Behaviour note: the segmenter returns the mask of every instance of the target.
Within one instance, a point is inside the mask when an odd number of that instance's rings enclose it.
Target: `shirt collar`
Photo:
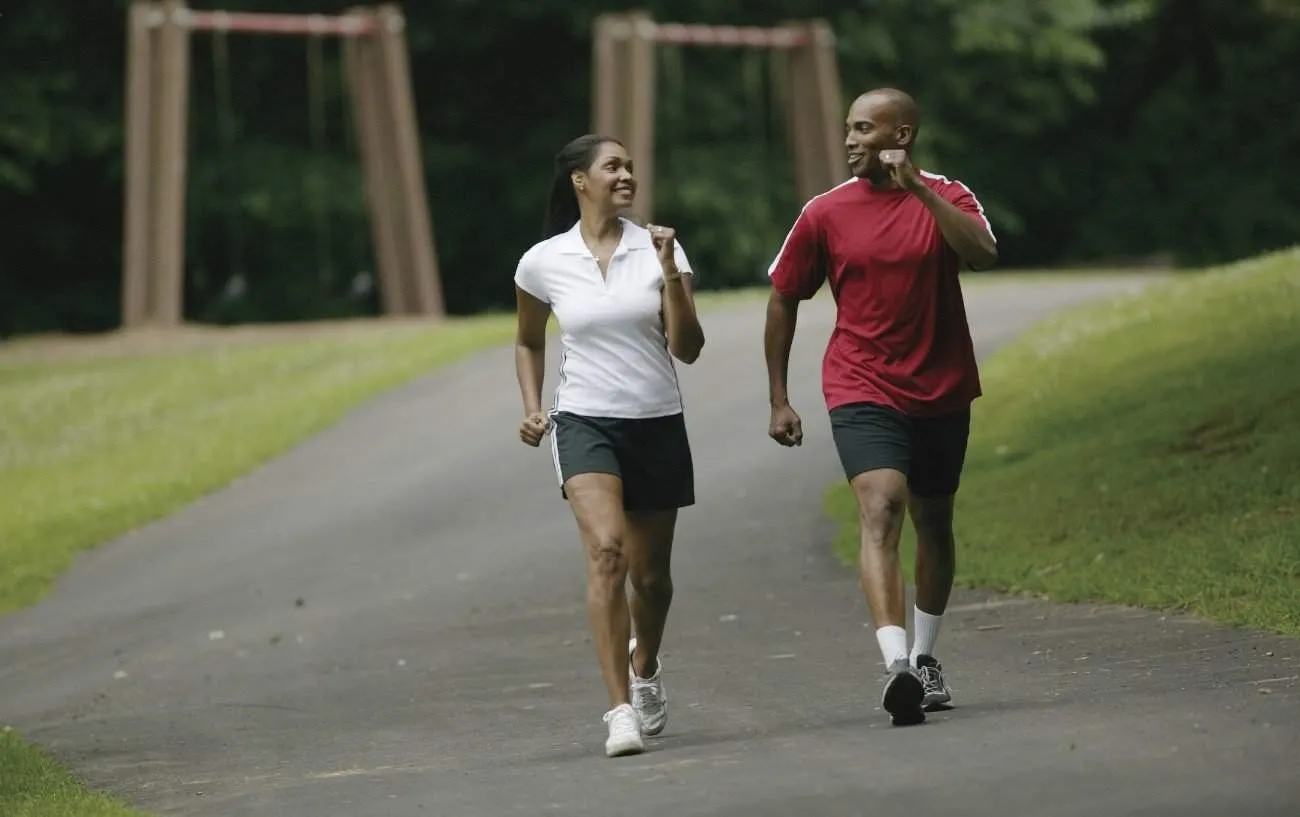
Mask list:
[[[648,230],[625,218],[620,218],[623,228],[622,238],[613,255],[617,256],[628,251],[654,248]],[[591,255],[590,251],[580,234],[580,222],[576,222],[569,230],[557,237],[557,251],[562,254]]]

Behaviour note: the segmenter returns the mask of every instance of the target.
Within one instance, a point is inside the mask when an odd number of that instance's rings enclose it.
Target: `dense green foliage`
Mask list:
[[[896,83],[914,92],[924,108],[921,163],[970,183],[984,201],[1002,240],[1004,265],[1076,263],[1163,254],[1192,265],[1227,260],[1288,244],[1300,214],[1300,167],[1288,150],[1300,132],[1300,80],[1289,61],[1300,48],[1300,20],[1294,0],[1255,0],[1231,5],[1207,0],[768,0],[647,0],[638,4],[587,0],[495,0],[491,2],[405,3],[432,214],[450,308],[459,314],[512,303],[510,277],[517,257],[537,236],[554,150],[590,125],[590,23],[596,11],[636,5],[667,21],[768,25],[785,19],[825,16],[837,30],[845,99],[866,87]],[[374,312],[361,184],[333,40],[322,43],[322,69],[312,71],[309,44],[298,38],[231,36],[225,44],[202,32],[193,37],[186,316],[199,321],[290,320]],[[28,0],[0,17],[0,324],[0,333],[111,328],[119,319],[125,1]],[[766,54],[667,47],[659,60],[658,218],[679,226],[707,286],[727,287],[755,281],[798,208]],[[345,3],[242,0],[227,7],[251,10],[338,12]],[[312,99],[323,111],[313,127]]]

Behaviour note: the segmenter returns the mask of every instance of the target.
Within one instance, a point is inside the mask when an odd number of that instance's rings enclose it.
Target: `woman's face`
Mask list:
[[[617,211],[630,206],[634,200],[637,184],[633,173],[632,160],[623,146],[615,142],[606,142],[599,146],[592,162],[587,169],[574,174],[574,180],[580,200],[584,198],[603,211]]]

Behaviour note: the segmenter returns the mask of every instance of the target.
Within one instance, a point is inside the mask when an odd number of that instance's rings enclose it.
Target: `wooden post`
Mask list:
[[[344,40],[343,57],[349,95],[356,129],[364,179],[381,307],[386,315],[399,315],[406,311],[407,296],[402,273],[404,262],[398,236],[399,217],[395,199],[397,182],[393,175],[387,132],[389,128],[384,93],[378,66],[378,45],[373,34]],[[367,18],[378,24],[373,11],[354,7],[346,13]]]
[[[593,56],[592,131],[612,136],[625,142],[632,159],[639,186],[631,217],[644,222],[652,219],[654,210],[656,59],[655,26],[653,18],[644,11],[625,13],[606,13],[598,16],[594,26]]]
[[[604,13],[597,16],[594,27],[592,62],[592,132],[618,136],[622,132],[620,106],[623,87],[619,56],[620,46],[616,30],[620,25],[627,26],[624,14]]]
[[[404,34],[405,18],[397,5],[387,4],[377,8],[377,40],[385,92],[384,96],[389,108],[387,118],[391,126],[391,153],[396,163],[398,187],[402,201],[401,224],[403,235],[407,301],[405,305],[407,313],[440,316],[444,315],[443,295],[433,242],[433,235],[418,134],[418,123],[410,79],[409,59]]]
[[[158,32],[156,104],[152,105],[155,129],[154,225],[153,272],[156,298],[151,305],[151,317],[154,322],[167,326],[178,325],[183,319],[183,285],[186,188],[186,142],[188,121],[189,51],[189,31],[182,17],[187,11],[181,0],[164,0],[161,7],[164,16]]]
[[[633,212],[647,223],[653,219],[654,207],[655,150],[656,46],[654,38],[655,22],[648,12],[638,11],[629,14],[627,19],[631,27],[627,50],[628,69],[623,90],[630,104],[627,120],[628,151],[632,159],[638,185]]]
[[[792,157],[794,161],[796,190],[800,199],[806,201],[825,190],[819,170],[823,165],[819,156],[822,129],[817,94],[809,92],[815,88],[810,47],[805,45],[790,50],[785,61],[783,83],[786,114]],[[808,31],[807,25],[800,22],[788,22],[783,24]]]
[[[810,22],[809,27],[813,42],[810,48],[817,101],[817,121],[821,135],[819,143],[823,159],[822,168],[825,190],[848,178],[843,135],[846,112],[839,77],[835,35],[828,22],[820,19]]]
[[[123,210],[124,208],[122,264],[121,326],[128,329],[144,324],[150,317],[151,293],[154,208],[153,203],[153,116],[152,111],[154,27],[161,22],[161,12],[156,3],[145,0],[133,0],[128,16]]]

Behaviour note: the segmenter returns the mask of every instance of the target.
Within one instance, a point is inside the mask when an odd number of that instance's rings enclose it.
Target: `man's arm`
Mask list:
[[[768,301],[764,334],[764,350],[769,382],[769,400],[772,408],[781,408],[789,405],[787,386],[789,358],[796,327],[799,300],[783,295],[774,287]]]
[[[769,379],[769,397],[774,408],[788,405],[787,382],[789,356],[796,327],[798,302],[813,297],[825,280],[824,252],[815,212],[806,204],[789,231],[769,269],[772,289],[768,304],[764,334],[764,347]]]
[[[824,248],[814,212],[806,205],[787,236],[769,270],[772,287],[767,309],[764,333],[764,353],[769,379],[769,399],[772,411],[768,435],[784,446],[799,446],[802,440],[801,420],[789,403],[787,384],[789,358],[796,326],[799,301],[811,298],[820,288],[826,277]]]
[[[996,242],[990,230],[969,212],[948,200],[922,181],[918,180],[920,185],[911,190],[932,213],[944,238],[953,249],[973,270],[989,269],[998,259]]]
[[[921,200],[934,217],[944,239],[967,265],[976,270],[988,269],[997,261],[996,240],[981,207],[969,189],[957,182],[948,182],[945,189],[952,196],[951,200],[928,185],[920,172],[912,164],[906,150],[881,151],[881,159],[889,168],[892,180]]]

